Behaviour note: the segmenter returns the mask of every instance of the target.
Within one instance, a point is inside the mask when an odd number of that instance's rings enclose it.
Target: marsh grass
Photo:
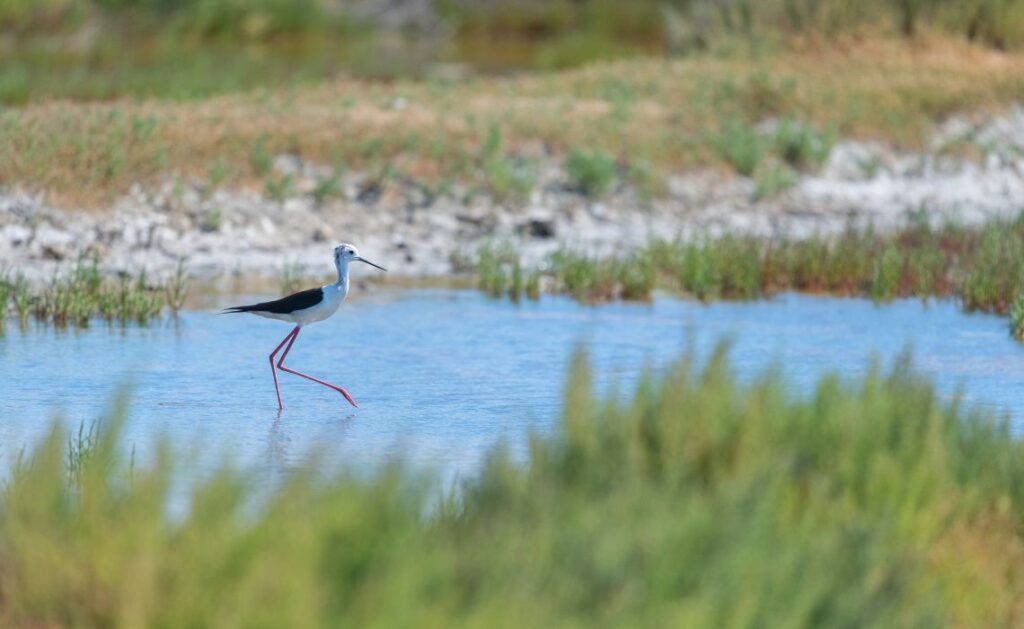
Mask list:
[[[778,157],[794,168],[805,169],[816,167],[822,164],[828,157],[835,142],[834,132],[822,132],[804,123],[788,117],[782,117],[776,124],[771,136],[771,144]]]
[[[588,197],[600,197],[609,191],[615,182],[617,171],[615,159],[609,154],[602,151],[588,151],[574,147],[570,152],[565,162],[565,171],[571,185]]]
[[[518,164],[542,153],[564,160],[574,151],[596,159],[578,161],[573,183],[595,194],[619,178],[654,176],[644,184],[650,192],[659,189],[658,174],[698,166],[732,165],[738,172],[751,173],[769,155],[796,169],[814,168],[834,137],[873,137],[912,147],[923,147],[934,122],[958,111],[998,107],[1024,99],[1024,56],[991,52],[955,42],[926,40],[911,46],[870,40],[839,48],[772,52],[760,57],[699,55],[684,59],[619,61],[568,71],[507,78],[483,78],[452,82],[440,90],[429,81],[376,82],[340,79],[318,85],[182,102],[151,100],[98,103],[45,102],[0,111],[0,182],[48,191],[49,198],[78,207],[98,206],[133,186],[162,183],[170,173],[262,190],[280,174],[274,172],[274,155],[291,154],[313,163],[344,163],[349,170],[381,174],[385,168],[433,187],[450,180],[473,184],[483,181],[516,195],[530,186],[529,169],[517,169]],[[497,128],[499,151],[481,154],[481,149]],[[761,127],[774,119],[776,132]]]
[[[1021,291],[1014,299],[1011,306],[1009,314],[1010,322],[1010,330],[1011,336],[1019,341],[1024,341],[1024,291]]]
[[[30,316],[40,323],[51,324],[57,327],[84,327],[96,319],[123,324],[133,323],[144,324],[168,311],[176,313],[184,304],[188,294],[189,280],[185,261],[180,261],[172,277],[165,283],[154,283],[143,270],[134,276],[121,275],[116,278],[105,277],[96,260],[82,257],[68,270],[57,272],[50,281],[36,286],[30,285],[23,275],[6,272],[0,275],[0,317],[5,323],[12,312],[22,326],[27,324]]]
[[[754,197],[756,200],[772,198],[793,187],[799,182],[798,174],[791,168],[784,163],[774,159],[765,161],[758,165],[753,174],[755,185]]]
[[[738,120],[729,120],[724,123],[722,128],[713,139],[713,145],[720,157],[732,167],[737,173],[748,177],[753,176],[762,158],[763,150],[763,140],[760,133],[752,126]]]
[[[79,424],[78,431],[67,434],[66,459],[66,466],[69,483],[73,486],[78,486],[83,476],[83,472],[89,464],[89,460],[96,454],[100,435],[100,422],[92,421],[87,426],[85,422]]]
[[[548,289],[591,303],[617,299],[647,300],[656,287],[682,292],[704,301],[716,299],[755,299],[786,291],[867,297],[880,302],[902,297],[957,298],[966,310],[1009,314],[1015,298],[1024,290],[1024,216],[1011,220],[997,220],[980,227],[911,225],[897,232],[885,234],[851,228],[836,236],[799,239],[748,237],[732,235],[668,241],[654,241],[629,256],[598,258],[564,248],[551,255],[540,267],[521,271],[549,277]],[[487,258],[489,282],[495,282],[496,268],[512,268],[519,264],[514,248],[506,245],[497,266],[493,253]],[[501,290],[485,289],[496,296],[508,292],[509,283],[501,281]]]
[[[507,242],[485,244],[478,251],[476,268],[480,290],[492,297],[502,297],[506,295],[514,301],[518,301],[524,288],[522,270],[522,265],[517,252],[513,245]]]
[[[520,202],[527,198],[532,190],[536,187],[537,181],[536,169],[524,159],[507,156],[497,156],[488,160],[484,166],[484,174],[489,193],[497,202]]]
[[[834,131],[822,132],[807,123],[787,115],[770,123],[769,129],[762,129],[738,119],[730,119],[723,122],[722,127],[711,139],[711,143],[720,157],[738,174],[756,179],[758,197],[770,197],[796,183],[796,170],[805,171],[816,169],[827,159],[836,140]]]
[[[190,284],[190,280],[185,260],[179,259],[174,272],[164,287],[167,307],[174,313],[178,313],[184,306],[189,292]]]
[[[1018,626],[1024,617],[1024,585],[1018,567],[1024,559],[1024,447],[1006,422],[940,398],[903,360],[886,372],[874,366],[858,381],[825,376],[808,395],[795,396],[776,370],[741,385],[721,349],[700,367],[687,358],[657,376],[646,375],[629,396],[597,397],[586,357],[578,353],[567,381],[561,418],[552,434],[531,437],[527,461],[513,464],[506,448],[494,447],[479,472],[442,498],[430,475],[396,464],[371,474],[325,474],[314,461],[293,467],[272,487],[261,486],[250,473],[227,466],[203,476],[187,489],[184,512],[171,517],[167,509],[178,459],[164,446],[143,466],[125,461],[119,439],[126,412],[120,404],[96,428],[71,439],[67,455],[59,428],[12,467],[0,494],[0,623],[13,629],[46,626],[425,626],[629,626],[782,626]]]

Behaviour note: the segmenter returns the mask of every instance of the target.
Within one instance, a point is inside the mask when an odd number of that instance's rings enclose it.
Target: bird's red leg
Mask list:
[[[332,389],[342,394],[345,398],[353,407],[358,407],[355,401],[352,397],[345,389],[294,370],[287,367],[283,364],[298,334],[299,328],[297,327],[292,338],[292,341],[285,350],[277,363],[277,367],[283,371],[302,377]]]
[[[271,368],[279,407],[279,411],[283,409],[283,407],[275,366],[275,357],[282,347],[290,341],[294,344],[294,339],[297,335],[300,327],[296,326],[273,351],[269,356],[269,360]],[[287,350],[285,350],[285,354],[287,354]],[[290,349],[290,344],[288,349]]]

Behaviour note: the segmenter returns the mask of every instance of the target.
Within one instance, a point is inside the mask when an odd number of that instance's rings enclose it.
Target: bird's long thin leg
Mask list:
[[[332,389],[342,394],[345,398],[354,408],[358,406],[350,394],[343,388],[326,382],[308,375],[289,368],[283,364],[298,334],[299,328],[296,328],[292,341],[285,350],[277,363],[277,367],[283,371],[302,377]]]
[[[298,333],[300,327],[296,326],[271,353],[269,356],[269,360],[272,372],[277,399],[279,407],[279,411],[283,409],[283,406],[278,381],[276,374],[275,361],[276,354],[290,341],[294,344],[294,340]],[[285,354],[288,353],[286,349]],[[288,349],[290,349],[290,344]]]

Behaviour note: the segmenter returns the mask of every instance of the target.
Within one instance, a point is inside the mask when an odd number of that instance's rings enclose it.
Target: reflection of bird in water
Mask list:
[[[279,416],[272,422],[267,441],[267,461],[268,471],[274,479],[282,478],[289,472],[289,452],[291,448],[291,434],[285,430]]]
[[[279,410],[283,409],[277,376],[277,369],[302,377],[335,390],[342,394],[351,405],[356,406],[354,399],[345,389],[291,369],[284,365],[284,361],[293,345],[303,325],[324,320],[334,314],[349,292],[349,262],[356,261],[363,262],[382,270],[386,269],[360,257],[355,247],[349,244],[341,244],[334,249],[334,259],[338,274],[338,280],[332,284],[299,292],[277,300],[250,305],[232,307],[224,310],[225,313],[239,313],[246,312],[269,318],[296,323],[295,327],[274,350],[269,357],[278,403]],[[274,358],[284,346],[283,353],[275,365]]]

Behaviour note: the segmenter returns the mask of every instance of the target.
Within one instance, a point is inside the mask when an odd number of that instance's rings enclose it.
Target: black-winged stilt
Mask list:
[[[357,403],[345,389],[291,369],[284,365],[284,361],[293,345],[303,325],[321,321],[333,315],[349,292],[349,271],[348,266],[351,261],[363,262],[382,270],[387,270],[359,256],[357,249],[352,244],[341,244],[334,249],[334,259],[339,279],[335,283],[298,292],[277,300],[248,305],[238,306],[225,309],[223,313],[251,313],[264,317],[296,323],[295,327],[274,350],[269,357],[279,409],[283,409],[276,371],[278,369],[307,379],[340,392],[353,407]],[[284,347],[286,348],[275,366],[275,355]]]

